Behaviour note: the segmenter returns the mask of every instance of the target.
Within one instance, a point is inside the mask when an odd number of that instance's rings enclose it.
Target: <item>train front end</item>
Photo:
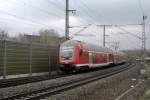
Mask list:
[[[75,65],[75,42],[73,41],[67,41],[62,44],[61,45],[59,51],[59,59],[60,69],[64,72],[69,72],[74,70],[75,68],[74,63]]]

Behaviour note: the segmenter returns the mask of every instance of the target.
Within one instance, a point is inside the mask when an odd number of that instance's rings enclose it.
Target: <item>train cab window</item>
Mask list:
[[[61,58],[64,60],[72,60],[73,56],[73,47],[62,47],[61,50],[60,54],[61,52]]]

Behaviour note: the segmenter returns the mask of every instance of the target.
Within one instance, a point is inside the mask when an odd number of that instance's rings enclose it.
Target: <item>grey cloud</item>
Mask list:
[[[18,19],[9,16],[9,17],[5,15],[0,13],[0,21],[4,18],[8,18],[10,20],[4,21],[0,23],[0,27],[6,29],[11,33],[26,32],[30,33],[37,32],[39,29],[44,28],[53,28],[57,30],[61,33],[59,34],[64,34],[64,18],[65,0],[13,0],[15,1],[9,0],[5,1],[5,3],[4,0],[3,1],[0,5],[0,11],[3,11],[15,14],[16,15],[24,17],[29,20],[32,20],[37,23],[41,24],[42,25],[37,25],[27,21],[22,21],[19,18],[17,22],[16,20]],[[84,6],[80,0],[70,0],[70,8],[72,9],[76,9],[77,11],[75,17],[79,18],[78,19],[78,22],[71,22],[71,25],[75,26],[76,24],[79,25],[86,25],[90,23],[101,24],[138,24],[142,22],[142,15],[138,0],[81,0],[89,7],[87,8]],[[111,35],[112,36],[107,39],[109,41],[120,41],[120,45],[122,49],[127,49],[140,48],[140,44],[141,42],[137,39],[131,36],[127,35],[114,35],[110,32],[107,33]],[[83,34],[95,33],[97,35],[94,37],[75,37],[75,39],[78,39],[94,43],[100,45],[102,45],[102,40],[103,40],[102,36],[103,32],[102,29],[91,28],[90,30],[86,30]],[[149,30],[150,14],[149,10],[150,8],[150,1],[148,0],[141,0],[142,2],[142,6],[144,10],[145,13],[148,17],[146,21],[147,44],[147,47],[150,48],[149,44],[147,43],[150,43],[150,28]],[[140,37],[141,28],[133,30],[126,28],[124,28],[134,33],[137,33]],[[81,29],[75,29],[70,29],[71,35]],[[114,29],[113,32],[118,32],[118,30]],[[95,40],[94,42],[91,40]],[[71,12],[70,15],[72,15]],[[126,40],[128,39],[129,41]]]

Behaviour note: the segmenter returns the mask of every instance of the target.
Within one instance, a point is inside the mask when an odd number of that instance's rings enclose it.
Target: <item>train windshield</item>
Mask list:
[[[62,60],[72,60],[73,56],[73,47],[62,47],[61,50],[60,54],[61,53],[60,55]]]

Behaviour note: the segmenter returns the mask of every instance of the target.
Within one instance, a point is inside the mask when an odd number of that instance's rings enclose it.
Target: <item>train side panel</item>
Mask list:
[[[111,49],[105,48],[100,47],[78,41],[72,41],[70,40],[65,43],[60,47],[59,56],[59,64],[61,65],[61,69],[65,69],[66,72],[66,69],[73,70],[88,68],[100,67],[107,66],[111,64],[118,64],[123,62],[124,60],[124,54],[119,52],[113,52]]]
[[[125,58],[125,54],[124,54],[121,52],[115,52],[114,55],[114,63],[116,64],[125,63],[126,62]]]

